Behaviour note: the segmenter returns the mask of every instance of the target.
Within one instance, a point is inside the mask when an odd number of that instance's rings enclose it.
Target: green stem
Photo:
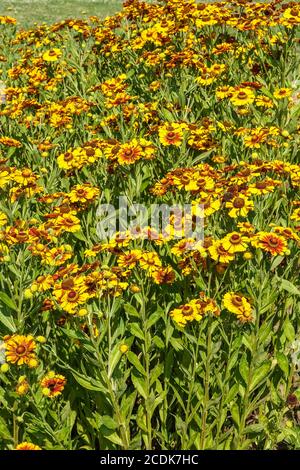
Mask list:
[[[205,368],[205,374],[204,393],[203,410],[202,415],[200,445],[200,450],[204,450],[205,446],[206,431],[207,419],[209,400],[209,394],[210,376],[211,368],[210,368],[212,349],[212,339],[211,322],[211,318],[209,318],[209,323],[207,333],[207,350]]]

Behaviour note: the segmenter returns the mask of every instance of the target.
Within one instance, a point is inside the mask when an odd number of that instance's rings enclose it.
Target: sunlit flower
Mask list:
[[[243,296],[233,292],[229,292],[224,295],[223,300],[224,307],[230,312],[235,314],[242,323],[252,321],[252,308],[248,300]]]
[[[25,441],[17,445],[15,450],[19,450],[24,451],[29,450],[34,451],[38,450],[42,450],[39,446]]]
[[[251,240],[252,245],[265,251],[270,253],[274,256],[279,255],[283,255],[289,252],[287,244],[287,240],[284,237],[273,232],[257,232]]]
[[[254,206],[254,203],[250,199],[245,196],[241,194],[239,194],[239,195],[235,197],[230,201],[226,202],[225,206],[230,209],[228,215],[233,218],[240,217],[246,217],[249,211],[253,210]]]
[[[51,371],[43,377],[40,383],[40,385],[42,389],[43,394],[48,397],[53,398],[61,394],[66,384],[66,379],[64,376],[57,374],[53,371]]]
[[[229,98],[232,103],[236,106],[244,106],[253,103],[255,99],[255,95],[252,89],[248,88],[239,88],[233,92],[231,97]]]
[[[54,62],[58,60],[61,56],[62,55],[62,51],[56,47],[45,52],[42,57],[43,57],[43,60],[47,62]]]
[[[37,362],[35,353],[36,347],[36,343],[32,335],[26,336],[16,334],[5,339],[5,345],[6,351],[5,353],[7,361],[20,366],[21,365],[25,364],[31,367],[37,367]]]

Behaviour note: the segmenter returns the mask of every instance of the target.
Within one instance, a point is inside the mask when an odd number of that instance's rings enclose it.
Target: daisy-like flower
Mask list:
[[[79,231],[81,227],[79,218],[71,214],[66,213],[61,216],[58,216],[55,222],[54,229],[62,230],[68,232],[74,233]]]
[[[15,334],[4,338],[6,351],[5,354],[7,362],[10,362],[19,366],[25,364],[31,367],[36,367],[38,364],[35,353],[36,343],[32,335],[27,335],[27,336]]]
[[[235,90],[230,98],[230,101],[236,106],[243,106],[248,105],[253,103],[255,99],[255,94],[252,89],[248,88],[240,88],[237,90]]]
[[[222,246],[223,244],[224,249],[231,253],[242,252],[246,251],[248,246],[249,238],[244,235],[237,232],[233,232],[227,235],[226,236],[222,241]]]
[[[292,90],[289,88],[279,88],[275,90],[273,94],[274,98],[278,100],[284,99],[290,97],[292,93]]]
[[[51,371],[43,377],[40,383],[42,390],[43,394],[48,397],[53,398],[61,394],[66,384],[66,379],[64,376],[57,374],[53,371]]]
[[[177,147],[179,147],[181,144],[183,140],[183,132],[186,128],[188,126],[175,123],[169,123],[165,124],[159,128],[159,139],[162,144],[162,145],[166,146],[173,145]]]
[[[23,450],[21,451],[29,450],[33,451],[42,450],[39,446],[25,441],[17,445],[15,450]]]
[[[226,309],[230,312],[235,314],[242,323],[248,322],[252,320],[252,310],[251,306],[249,302],[245,297],[233,292],[229,292],[224,295],[223,300],[223,304]]]
[[[88,184],[84,184],[82,185],[77,185],[73,187],[71,191],[68,195],[69,198],[72,203],[78,202],[85,203],[93,201],[100,193],[99,189]]]
[[[254,237],[251,241],[252,245],[257,248],[260,248],[265,251],[271,253],[272,256],[288,254],[289,252],[287,241],[284,237],[273,232],[257,232]]]
[[[282,183],[281,181],[269,179],[266,179],[262,181],[258,181],[249,185],[248,192],[249,194],[260,195],[264,195],[274,191],[275,187],[279,187]]]
[[[170,266],[163,268],[159,268],[151,273],[151,276],[156,284],[171,284],[174,282],[175,278],[175,273],[172,267]]]
[[[0,144],[2,144],[9,147],[13,147],[18,148],[22,146],[22,143],[19,141],[10,137],[4,136],[2,137],[0,137]]]
[[[256,106],[266,108],[273,108],[274,106],[274,104],[271,98],[267,97],[268,96],[260,95],[262,96],[257,97],[255,101]]]
[[[64,291],[62,295],[58,296],[56,291],[54,291],[54,295],[57,297],[57,301],[63,310],[64,310],[70,314],[76,314],[77,307],[82,304],[86,302],[90,297],[86,290],[86,285],[75,290],[73,289]]]
[[[138,160],[142,158],[143,154],[143,150],[137,139],[133,139],[131,142],[127,143],[121,145],[116,157],[120,165],[126,165],[135,163]]]
[[[132,250],[120,255],[118,258],[118,265],[125,268],[129,268],[130,269],[135,267],[141,256],[141,251],[139,250]]]
[[[226,264],[235,259],[234,251],[230,250],[231,246],[231,245],[227,243],[228,247],[229,248],[225,248],[225,247],[222,240],[215,240],[212,245],[208,247],[208,251],[211,258],[216,261]]]
[[[69,259],[71,258],[73,253],[72,249],[70,245],[60,245],[62,246],[52,248],[49,250],[47,250],[43,253],[41,253],[43,263],[53,266],[59,266],[63,264]]]
[[[159,257],[156,252],[146,252],[141,255],[139,262],[142,269],[146,270],[150,273],[157,270],[157,268],[160,268],[162,263]]]
[[[56,61],[61,57],[62,53],[62,51],[56,47],[45,52],[42,57],[44,61],[48,62],[52,62]]]
[[[228,215],[233,218],[240,217],[246,217],[249,211],[253,210],[254,206],[254,203],[248,198],[242,194],[239,194],[239,195],[235,197],[230,201],[226,202],[226,207],[230,209],[229,213]]]
[[[199,310],[195,305],[187,304],[174,309],[170,313],[170,315],[176,323],[180,326],[184,326],[189,322],[193,321],[194,320],[199,321],[202,319],[202,315],[199,312]]]
[[[269,225],[274,227],[274,232],[279,234],[281,235],[288,240],[293,240],[297,242],[300,242],[300,238],[291,228],[287,227],[283,227],[274,225],[275,224],[271,224]]]

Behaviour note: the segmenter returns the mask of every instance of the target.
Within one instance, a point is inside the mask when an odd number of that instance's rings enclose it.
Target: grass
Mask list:
[[[3,15],[11,16],[17,19],[20,27],[25,28],[33,26],[35,24],[48,23],[50,24],[68,18],[86,18],[95,15],[104,18],[113,14],[122,9],[123,0],[1,0],[0,7],[0,16]],[[212,4],[215,0],[211,0]]]
[[[34,23],[51,23],[68,18],[86,18],[93,15],[104,17],[111,15],[122,9],[122,0],[2,0],[0,7],[0,15],[8,15],[16,18],[20,26],[25,28],[34,25]]]

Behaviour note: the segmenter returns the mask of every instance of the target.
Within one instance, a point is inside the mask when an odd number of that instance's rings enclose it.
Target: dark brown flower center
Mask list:
[[[89,158],[90,157],[95,155],[95,150],[91,148],[90,148],[86,150],[86,154]]]
[[[239,243],[241,239],[240,235],[236,234],[233,234],[230,239],[231,243],[236,244],[238,244]]]
[[[182,307],[182,313],[184,316],[188,316],[192,314],[193,310],[191,306],[186,305]]]
[[[174,138],[176,134],[172,131],[171,131],[167,133],[167,136],[169,139],[173,139]]]
[[[24,355],[26,351],[26,347],[23,345],[21,345],[16,348],[16,353],[21,356],[22,355]]]
[[[239,306],[238,307],[242,305],[242,298],[240,296],[236,295],[234,297],[233,295],[232,302],[235,306]]]
[[[78,296],[78,294],[74,291],[70,291],[68,294],[68,299],[71,300],[75,300]]]
[[[64,154],[64,159],[65,161],[69,161],[73,159],[73,157],[72,153],[68,152]]]
[[[236,208],[240,208],[244,207],[245,203],[244,199],[239,197],[238,197],[234,199],[233,203],[233,207]]]
[[[277,247],[279,244],[279,240],[275,237],[271,236],[270,238],[269,236],[268,243],[269,245],[273,247]]]

